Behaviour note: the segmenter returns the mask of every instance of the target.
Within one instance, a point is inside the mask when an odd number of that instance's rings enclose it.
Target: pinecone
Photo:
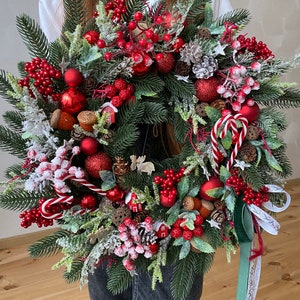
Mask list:
[[[256,126],[250,125],[248,128],[247,133],[245,137],[248,140],[257,140],[260,134],[260,132],[258,128]]]
[[[76,125],[72,128],[74,128],[71,132],[71,137],[75,140],[80,141],[86,136],[81,127],[77,125]]]
[[[125,206],[121,206],[115,210],[113,214],[112,220],[113,224],[117,227],[123,223],[126,218],[131,218],[131,211]]]
[[[207,116],[205,109],[205,106],[206,108],[209,104],[205,102],[198,102],[195,107],[195,110],[196,114],[200,116],[201,117],[203,117]]]
[[[218,223],[221,223],[225,221],[225,213],[221,210],[215,209],[217,210],[212,211],[212,213],[210,215],[211,219]]]
[[[138,232],[141,238],[140,242],[144,245],[154,244],[157,238],[158,238],[155,231],[154,230],[148,231],[146,230],[144,226],[139,226],[138,224]]]
[[[87,98],[92,96],[97,85],[97,80],[95,78],[91,77],[88,77],[84,80],[82,90],[83,88],[83,92]]]
[[[220,99],[217,99],[210,103],[210,106],[215,108],[221,111],[224,109],[225,109],[226,105],[224,100]]]
[[[198,80],[200,78],[206,79],[209,78],[213,76],[215,71],[218,69],[218,60],[211,56],[204,55],[198,63],[194,64],[192,70]]]
[[[113,165],[113,170],[117,180],[117,183],[120,183],[121,179],[122,176],[130,171],[130,168],[128,162],[124,161],[124,159],[120,157],[116,157],[115,159],[115,163]]]
[[[257,156],[257,152],[255,146],[248,142],[244,142],[246,143],[243,143],[240,149],[239,154],[243,161],[247,162],[248,163],[253,162],[256,160]]]
[[[113,141],[114,133],[113,131],[108,129],[108,133],[102,135],[102,139],[107,142],[110,143]]]
[[[208,28],[199,28],[198,31],[198,36],[203,39],[209,39],[211,38],[211,34]]]
[[[181,57],[180,61],[181,60],[185,62],[189,65],[191,65],[191,63],[195,63],[194,64],[200,61],[202,56],[203,52],[200,45],[197,43],[193,41],[190,41],[190,42],[186,44],[181,48],[180,53]]]
[[[185,62],[181,60],[178,60],[175,66],[174,73],[175,71],[175,74],[182,76],[188,76],[191,70],[190,64],[189,66],[186,62]]]
[[[148,211],[139,211],[141,212],[137,212],[134,216],[134,220],[138,222],[139,223],[143,222],[148,215]]]
[[[217,210],[225,210],[226,206],[224,201],[220,200],[217,200],[213,202],[214,206]]]

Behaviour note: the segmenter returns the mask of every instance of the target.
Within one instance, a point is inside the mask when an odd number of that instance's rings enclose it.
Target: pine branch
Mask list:
[[[0,207],[4,208],[4,209],[21,211],[35,207],[40,199],[42,198],[42,195],[41,195],[37,193],[30,193],[20,188],[16,188],[6,193],[0,194]]]
[[[188,294],[190,291],[194,281],[195,275],[195,269],[197,261],[196,262],[195,255],[190,254],[184,259],[180,260],[175,264],[173,273],[173,277],[170,285],[171,289],[172,296],[176,299],[185,299]]]
[[[81,258],[77,258],[79,259],[73,260],[70,271],[69,272],[66,270],[63,275],[63,277],[66,281],[69,284],[80,280],[81,272],[83,265],[84,264]]]
[[[277,100],[272,103],[272,107],[274,105],[280,108],[296,108],[300,107],[300,94],[299,90],[293,89],[287,89],[284,94],[280,96]]]
[[[217,23],[220,27],[221,26],[227,21],[231,21],[230,22],[239,26],[245,26],[250,22],[251,18],[250,12],[246,9],[244,9],[238,8],[240,9],[236,9],[225,14],[221,17],[217,19]]]
[[[144,94],[147,92],[159,93],[159,92],[163,91],[163,89],[165,85],[164,81],[158,76],[153,74],[148,74],[148,75],[140,77],[137,76],[137,77],[132,78],[131,82],[135,87],[136,91],[141,92],[139,93]]]
[[[19,158],[24,159],[25,156],[26,158],[26,148],[27,150],[26,144],[24,140],[21,136],[21,135],[14,131],[13,131],[8,128],[1,125],[0,126],[0,148]]]
[[[28,50],[29,54],[33,57],[38,57],[48,59],[49,54],[48,47],[48,41],[45,35],[40,28],[37,22],[24,14],[17,17],[16,25],[20,35],[21,35],[22,39]]]
[[[122,16],[122,20],[127,23],[132,19],[133,14],[137,11],[143,11],[145,5],[143,0],[127,0],[126,3],[126,9],[127,9],[125,14],[123,15]]]
[[[214,253],[193,253],[191,254],[196,256],[195,259],[197,260],[195,268],[195,272],[198,274],[203,274],[209,271],[214,261]]]
[[[0,70],[0,96],[7,100],[9,100],[7,101],[13,105],[17,104],[16,103],[16,99],[8,95],[8,91],[9,92],[13,93],[14,91],[9,81],[7,76],[9,73],[4,70]]]
[[[7,168],[5,172],[5,178],[10,179],[14,178],[14,177],[19,175],[22,174],[22,165],[18,164],[19,165],[13,165]]]
[[[4,119],[8,127],[9,128],[14,131],[20,133],[21,133],[22,123],[24,119],[22,114],[18,111],[6,111],[3,115],[3,119]]]
[[[19,74],[21,78],[26,77],[28,75],[26,71],[24,70],[25,62],[23,61],[19,62],[17,65]]]
[[[115,295],[124,292],[130,285],[132,280],[132,276],[130,274],[124,267],[121,260],[109,267],[107,271],[108,275],[108,280],[107,287],[110,292]]]
[[[62,28],[62,33],[66,32],[66,31],[70,32],[74,32],[78,24],[82,24],[81,25],[85,24],[86,18],[85,4],[85,0],[64,0],[64,2],[65,22]]]
[[[145,110],[145,106],[143,102],[138,101],[129,105],[124,105],[120,108],[117,116],[118,118],[118,123],[123,125],[124,124],[132,123],[133,122],[136,124],[140,123],[143,119],[144,114]]]
[[[148,102],[143,102],[144,106],[145,106],[143,119],[143,123],[146,124],[157,124],[162,123],[167,121],[168,112],[166,108],[160,103]]]
[[[174,133],[176,138],[178,142],[183,143],[184,143],[186,139],[186,135],[190,128],[190,125],[187,123],[183,121],[183,120],[177,112],[174,116],[174,121],[172,121],[172,123],[174,127]]]
[[[60,40],[56,40],[56,41],[50,43],[49,46],[49,53],[50,51],[49,59],[49,63],[54,66],[54,67],[59,68],[61,63],[62,63],[63,59],[67,59],[68,57],[68,50],[66,46]]]
[[[42,238],[31,245],[30,246],[28,250],[31,257],[35,258],[46,257],[57,254],[61,249],[61,247],[56,243],[57,239],[65,237],[68,237],[70,233],[67,231],[63,230],[59,230],[48,236]]]
[[[188,23],[192,24],[196,26],[200,24],[203,20],[204,16],[204,11],[205,3],[208,1],[199,0],[195,0],[188,13],[187,17]]]

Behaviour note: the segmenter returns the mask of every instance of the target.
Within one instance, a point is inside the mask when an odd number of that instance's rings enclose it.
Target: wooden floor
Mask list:
[[[80,290],[78,283],[67,285],[61,277],[62,270],[51,271],[51,266],[60,258],[56,256],[39,260],[28,258],[26,250],[31,240],[33,235],[22,237],[0,240],[0,300],[50,300],[54,299],[67,300],[79,300],[88,299],[87,287]],[[300,179],[287,182],[286,190],[292,195],[292,203],[286,211],[277,215],[277,219],[282,226],[278,236],[272,236],[266,233],[263,234],[265,249],[262,261],[262,271],[257,300],[296,300],[300,299],[300,194]],[[227,264],[224,251],[218,251],[213,268],[205,277],[203,294],[201,300],[228,300],[235,299],[235,291],[237,279],[238,253],[232,257],[232,262]]]

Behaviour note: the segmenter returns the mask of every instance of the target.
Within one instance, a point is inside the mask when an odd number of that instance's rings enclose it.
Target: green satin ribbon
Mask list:
[[[236,204],[234,214],[234,222],[235,228],[240,246],[240,258],[238,276],[238,283],[236,295],[236,300],[247,300],[247,291],[249,274],[250,264],[249,258],[251,253],[251,248],[254,232],[253,227],[253,223],[251,213],[248,209],[245,203],[243,202],[241,197],[237,197]]]

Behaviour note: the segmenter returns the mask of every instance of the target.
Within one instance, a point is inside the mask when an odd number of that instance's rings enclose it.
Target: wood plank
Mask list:
[[[33,259],[28,256],[27,249],[30,243],[39,238],[45,233],[40,232],[23,236],[0,240],[0,299],[11,300],[49,300],[53,299],[74,300],[81,300],[88,299],[88,292],[85,286],[81,291],[78,283],[66,284],[62,277],[63,269],[51,270],[52,265],[60,259],[60,254],[51,257],[40,259]],[[263,232],[265,250],[262,260],[262,271],[257,300],[280,300],[284,299],[295,300],[300,299],[300,269],[299,250],[300,224],[299,220],[300,212],[299,202],[300,198],[300,179],[288,181],[286,188],[292,197],[292,204],[286,211],[277,215],[277,219],[281,225],[281,229],[277,237]],[[204,286],[202,300],[210,300],[223,299],[230,300],[235,299],[239,254],[233,255],[231,263],[227,263],[224,249],[218,249],[215,262],[209,273],[205,275]]]

